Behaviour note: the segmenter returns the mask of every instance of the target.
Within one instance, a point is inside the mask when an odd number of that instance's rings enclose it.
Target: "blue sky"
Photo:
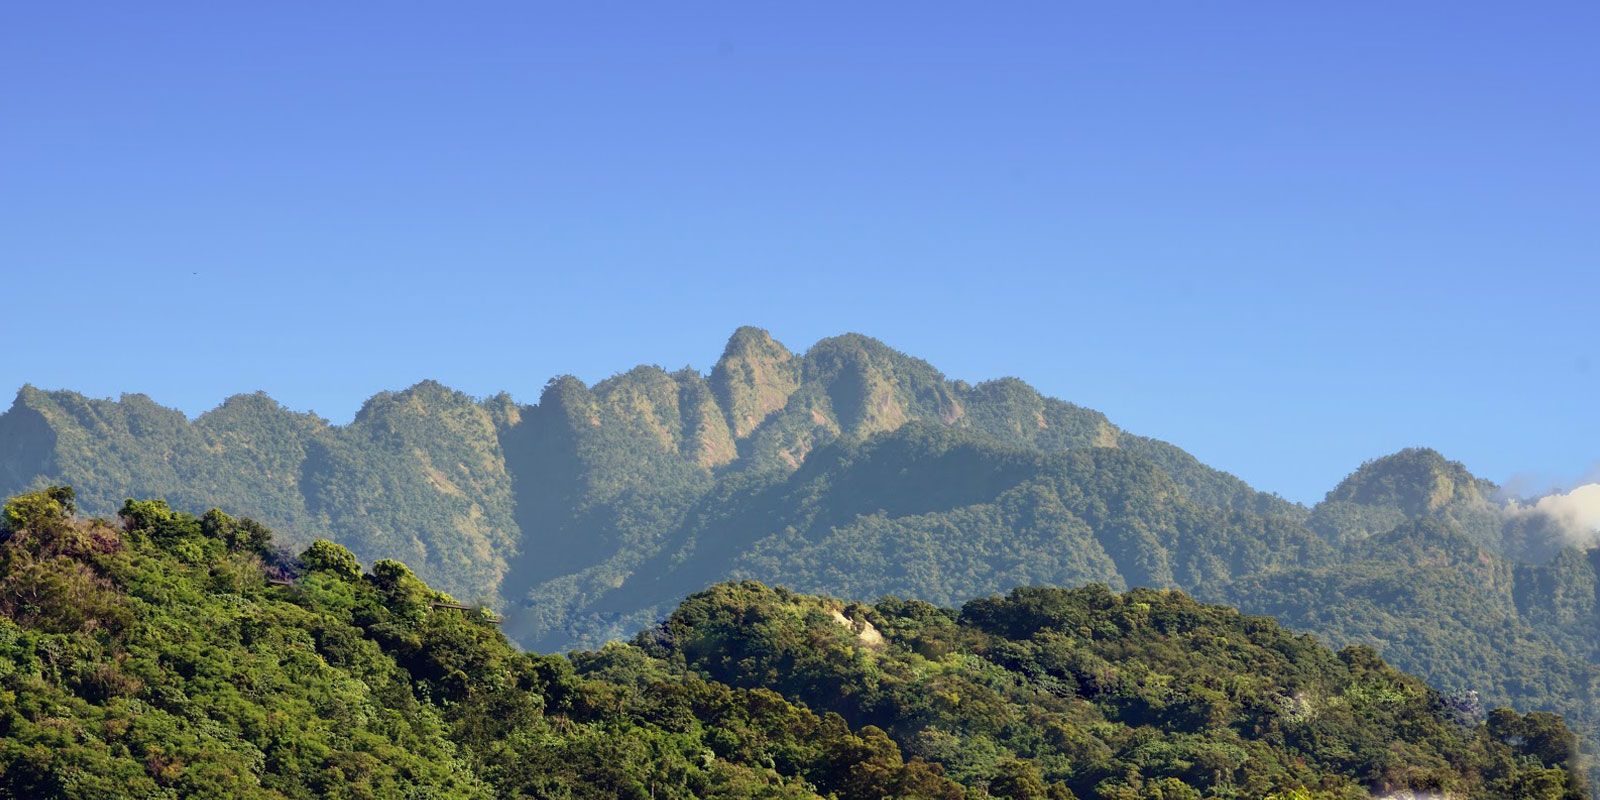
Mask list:
[[[796,350],[846,330],[871,334],[968,382],[1013,374],[1054,395],[1102,410],[1127,429],[1167,439],[1267,490],[1311,502],[1362,461],[1410,445],[1432,445],[1488,478],[1573,479],[1600,460],[1596,299],[1600,299],[1599,4],[1114,4],[352,3],[10,4],[0,15],[0,394],[26,383],[105,396],[138,391],[195,415],[237,392],[264,389],[290,407],[346,421],[368,394],[431,377],[478,396],[506,390],[526,403],[557,373],[595,381],[639,363],[709,368],[736,325],[760,325]]]

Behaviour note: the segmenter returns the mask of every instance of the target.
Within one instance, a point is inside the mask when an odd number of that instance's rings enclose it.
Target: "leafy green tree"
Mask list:
[[[35,529],[45,533],[61,528],[75,511],[75,493],[70,486],[52,486],[44,489],[15,496],[6,501],[0,511],[0,533],[9,533],[27,529]]]
[[[313,542],[299,557],[307,570],[315,572],[326,572],[344,581],[355,581],[360,579],[362,573],[359,561],[349,550],[330,541],[320,539]]]
[[[208,537],[222,542],[230,552],[242,552],[260,554],[266,554],[272,541],[271,530],[249,518],[235,518],[214,507],[201,516],[200,520],[202,532]]]
[[[996,797],[1012,800],[1049,800],[1048,789],[1036,765],[1030,761],[1012,759],[1001,763],[996,774],[989,784],[989,791]]]

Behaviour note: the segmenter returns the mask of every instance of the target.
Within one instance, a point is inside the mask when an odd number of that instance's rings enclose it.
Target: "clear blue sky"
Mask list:
[[[871,334],[968,382],[1012,374],[1296,500],[1312,501],[1361,461],[1410,445],[1431,445],[1495,481],[1526,471],[1571,479],[1600,460],[1600,149],[1600,4],[1582,3],[809,3],[11,3],[0,21],[0,394],[26,383],[105,396],[137,391],[196,415],[232,393],[264,389],[290,407],[346,421],[368,394],[431,377],[478,396],[504,390],[529,403],[556,373],[597,380],[641,362],[708,369],[736,325],[762,325],[796,350],[846,330]]]

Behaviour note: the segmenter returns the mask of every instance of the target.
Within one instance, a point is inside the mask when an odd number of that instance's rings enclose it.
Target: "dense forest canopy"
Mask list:
[[[502,395],[479,400],[430,382],[372,397],[348,426],[289,411],[262,394],[237,396],[193,420],[135,394],[114,402],[25,387],[0,421],[0,494],[71,483],[86,514],[111,516],[129,496],[160,497],[189,515],[220,505],[260,521],[299,551],[318,538],[339,543],[363,563],[402,561],[439,590],[501,610],[507,635],[542,652],[603,645],[661,621],[688,595],[723,580],[751,580],[864,603],[892,594],[950,607],[1024,585],[1174,589],[1276,619],[1338,647],[1363,644],[1449,693],[1477,692],[1485,703],[1559,713],[1600,753],[1600,562],[1592,535],[1539,505],[1504,506],[1494,486],[1430,449],[1410,449],[1363,464],[1310,509],[1261,492],[1170,445],[1123,431],[1098,412],[1043,396],[1018,379],[969,385],[865,336],[840,335],[796,354],[759,329],[743,328],[708,373],[641,366],[590,386],[569,376],[552,379],[535,405]]]
[[[464,608],[392,559],[363,565],[347,548],[319,539],[292,556],[262,524],[213,509],[194,517],[158,500],[126,500],[114,520],[77,517],[74,491],[57,485],[8,500],[0,527],[0,796],[38,798],[838,798],[1179,800],[1199,797],[1329,800],[1414,791],[1466,798],[1581,799],[1576,739],[1553,714],[1481,709],[1391,668],[1365,646],[1334,652],[1265,618],[1198,602],[1177,591],[1027,588],[971,601],[957,609],[904,598],[861,604],[742,581],[699,591],[631,641],[556,657],[512,647],[486,611]]]

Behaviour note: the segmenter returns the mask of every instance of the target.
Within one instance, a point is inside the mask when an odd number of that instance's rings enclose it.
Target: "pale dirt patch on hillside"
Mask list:
[[[857,624],[838,610],[831,610],[830,614],[838,623],[854,632],[862,645],[873,649],[879,649],[885,646],[885,640],[881,633],[870,622],[863,620],[859,623],[861,627],[860,631],[856,630]]]

